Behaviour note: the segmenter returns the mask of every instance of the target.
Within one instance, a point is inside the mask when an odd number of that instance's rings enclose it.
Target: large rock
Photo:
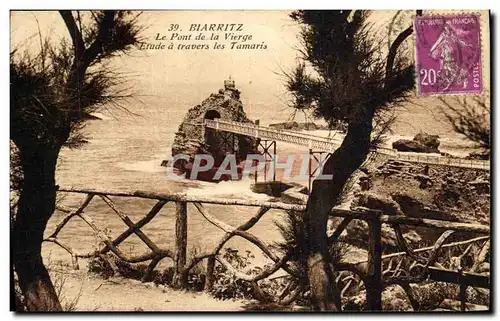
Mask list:
[[[413,140],[401,139],[393,142],[392,147],[397,150],[403,152],[408,152],[431,153],[439,153],[438,148],[440,144],[439,139],[438,141],[439,136],[435,135],[431,135],[424,133],[420,133],[415,136]]]
[[[188,155],[193,158],[197,154],[211,154],[215,159],[215,166],[221,163],[228,151],[221,150],[220,138],[210,129],[206,129],[203,133],[201,125],[205,119],[215,119],[228,120],[246,123],[252,122],[246,115],[240,97],[240,91],[236,89],[232,80],[226,80],[224,83],[224,88],[219,90],[218,93],[213,93],[200,104],[188,110],[174,138],[174,142],[172,146],[172,156],[180,154]],[[245,159],[247,154],[254,152],[255,142],[253,138],[242,135],[236,135],[237,152],[236,157],[238,163]],[[188,171],[188,162],[179,160],[173,165],[181,174]]]
[[[423,144],[419,142],[414,140],[400,139],[401,140],[394,141],[392,144],[392,148],[397,150],[401,152],[416,152],[425,153],[427,149],[426,148]]]
[[[382,311],[413,311],[412,307],[409,301],[405,292],[402,287],[395,285],[391,285],[383,289],[382,296]],[[366,299],[366,290],[362,290],[356,295],[343,298],[343,311],[368,311]]]
[[[390,161],[369,172],[370,185],[366,184],[368,188],[358,195],[360,206],[373,207],[373,201],[366,196],[372,194],[377,195],[380,200],[389,199],[396,202],[405,215],[418,218],[426,218],[486,224],[490,222],[490,173],[486,170],[452,167],[436,165],[404,163]],[[388,212],[393,211],[389,207]]]
[[[414,141],[418,141],[430,150],[434,150],[439,153],[438,148],[440,144],[439,137],[438,135],[432,135],[425,133],[418,133],[413,139]]]
[[[339,238],[339,240],[359,248],[365,249],[369,246],[368,241],[369,228],[367,222],[362,220],[352,220],[343,232]],[[390,253],[397,252],[400,250],[397,243],[397,238],[394,229],[390,226],[386,224],[382,224],[381,231],[381,245],[384,253]],[[401,229],[406,242],[413,248],[417,248],[421,246],[422,241],[422,237],[414,231],[409,230],[404,227]],[[332,226],[332,230],[336,230],[336,226]]]
[[[354,202],[354,205],[382,211],[385,215],[404,215],[398,203],[388,197],[377,195],[373,193],[367,192],[361,192],[356,195],[357,197],[356,202]]]

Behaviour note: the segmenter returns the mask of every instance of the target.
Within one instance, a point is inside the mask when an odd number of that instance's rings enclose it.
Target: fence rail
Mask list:
[[[263,126],[256,125],[251,123],[244,123],[233,121],[204,119],[204,125],[208,128],[269,140],[279,141],[307,147],[310,149],[327,152],[333,152],[341,145],[342,140],[334,137],[329,138],[288,130],[278,130]],[[419,163],[455,167],[470,168],[486,170],[490,170],[490,161],[456,158],[437,155],[415,155],[415,153],[401,153],[393,149],[385,148],[379,148],[372,153],[383,155],[391,159],[406,162]]]
[[[203,260],[207,260],[204,290],[211,290],[214,284],[214,268],[218,262],[238,278],[249,282],[256,293],[261,293],[258,282],[281,270],[294,277],[304,277],[289,264],[290,257],[286,255],[280,257],[267,243],[248,231],[271,209],[302,212],[306,209],[304,204],[221,199],[181,194],[155,193],[147,191],[122,191],[87,189],[60,188],[59,193],[76,193],[86,195],[79,207],[72,209],[58,206],[66,214],[45,241],[57,244],[69,253],[76,269],[78,265],[78,258],[102,257],[110,251],[122,260],[130,263],[149,262],[143,280],[150,280],[154,269],[163,258],[172,258],[175,272],[173,284],[181,288],[186,288],[189,271]],[[330,216],[344,219],[330,237],[330,240],[336,240],[353,219],[359,219],[368,222],[368,260],[351,263],[339,263],[334,267],[339,271],[348,271],[355,274],[365,284],[368,309],[373,310],[382,310],[381,294],[385,286],[398,283],[406,290],[411,302],[415,302],[408,284],[421,282],[428,278],[436,280],[460,284],[462,290],[469,286],[480,287],[490,287],[489,277],[475,273],[479,265],[486,260],[489,247],[489,226],[475,224],[385,215],[379,211],[361,208],[356,210],[333,209]],[[231,266],[220,253],[225,244],[236,235],[255,245],[274,263],[256,275],[249,275]],[[214,248],[196,255],[188,260],[186,251],[188,227],[187,217],[195,213],[188,213],[187,203],[192,203],[198,214],[211,224],[225,233]],[[159,248],[141,229],[153,219],[168,202],[176,202],[175,243],[173,248]],[[90,227],[104,244],[99,250],[79,254],[57,237],[66,224],[75,217],[79,217]],[[471,271],[451,270],[435,264],[441,248],[458,247],[473,243],[482,244],[482,248]],[[126,230],[114,239],[107,236],[103,229],[95,223],[85,209],[95,197],[100,197],[127,226]],[[444,232],[432,247],[413,250],[406,243],[400,229],[401,225],[430,227]],[[233,226],[222,221],[210,212],[203,204],[235,205],[253,207],[258,207],[256,213],[249,219],[238,226]],[[148,213],[136,222],[132,221],[127,214],[120,210],[111,197],[138,198],[154,199],[158,201]],[[396,233],[398,245],[404,252],[382,255],[381,225],[385,223],[390,225]],[[128,255],[119,250],[119,245],[134,233],[149,248],[148,252],[137,255]],[[482,235],[469,240],[453,243],[444,243],[453,232],[465,232]],[[405,273],[402,263],[405,258],[414,262]],[[291,293],[288,298],[281,298],[277,303],[291,302],[295,298]],[[462,307],[466,306],[465,292],[461,291]],[[352,278],[343,287],[350,287]],[[421,256],[422,251],[430,254],[426,256]]]

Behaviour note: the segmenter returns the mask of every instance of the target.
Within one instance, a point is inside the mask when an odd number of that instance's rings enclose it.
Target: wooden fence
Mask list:
[[[70,209],[59,206],[58,209],[67,213],[44,241],[56,243],[70,254],[74,267],[78,267],[78,258],[88,258],[98,256],[111,252],[124,261],[130,263],[149,262],[143,281],[150,280],[154,269],[163,258],[172,258],[175,271],[173,282],[178,288],[186,288],[190,270],[203,260],[207,260],[204,289],[210,291],[214,284],[214,269],[217,262],[225,267],[238,278],[249,282],[257,293],[261,293],[258,282],[269,277],[280,269],[292,276],[301,278],[300,272],[291,267],[287,254],[281,257],[273,251],[268,244],[248,231],[252,227],[271,209],[304,212],[305,204],[220,199],[208,197],[138,191],[131,192],[87,189],[66,189],[60,188],[59,193],[77,193],[86,195],[85,199],[77,209]],[[476,274],[479,265],[487,260],[490,243],[490,230],[489,226],[385,214],[374,210],[360,208],[355,210],[332,209],[331,216],[341,218],[341,222],[329,237],[329,241],[336,241],[352,220],[362,220],[368,223],[368,236],[367,260],[353,263],[336,263],[335,270],[355,274],[365,286],[368,310],[382,311],[382,292],[385,287],[394,284],[400,285],[405,291],[414,309],[420,309],[409,284],[422,282],[428,279],[460,284],[461,309],[466,310],[466,289],[470,286],[490,289],[489,275]],[[249,275],[234,268],[220,253],[225,244],[236,235],[256,245],[274,263],[256,275]],[[225,233],[212,250],[197,254],[188,261],[187,255],[188,211],[187,203],[192,203],[202,217]],[[168,202],[176,202],[175,241],[173,248],[159,248],[141,229],[153,219]],[[75,217],[79,217],[93,230],[104,245],[100,249],[86,253],[78,253],[57,237],[66,224]],[[129,228],[112,240],[93,220],[84,210],[95,197],[100,197]],[[459,265],[455,271],[436,264],[440,249],[467,246],[462,256],[469,250],[472,244],[479,244],[481,250],[475,258],[473,268],[464,272]],[[218,219],[203,204],[235,205],[259,208],[252,217],[238,226],[232,226]],[[400,228],[400,225],[424,227],[444,231],[433,246],[413,250],[407,243]],[[119,209],[110,197],[119,197],[153,199],[158,201],[146,215],[135,223]],[[389,225],[394,231],[401,252],[383,255],[381,230],[384,223]],[[134,233],[150,250],[138,255],[128,255],[120,250],[119,245]],[[446,244],[445,242],[454,232],[464,232],[478,235],[467,240]],[[278,303],[293,301],[295,295],[291,294],[288,299],[280,299]],[[409,259],[412,263],[406,270],[403,266],[403,261]],[[346,288],[353,282],[353,276],[348,280]],[[421,253],[428,253],[424,257]]]

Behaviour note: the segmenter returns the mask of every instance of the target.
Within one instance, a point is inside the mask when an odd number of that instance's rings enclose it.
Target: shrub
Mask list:
[[[287,283],[292,282],[297,286],[303,286],[303,292],[296,300],[297,304],[309,306],[309,296],[308,285],[309,281],[307,275],[307,241],[305,233],[305,224],[302,212],[294,211],[287,211],[285,218],[282,222],[275,222],[282,236],[283,241],[274,243],[273,247],[283,255],[287,255],[291,258],[288,263],[293,269],[297,271],[300,276],[299,278],[288,276]],[[348,247],[345,243],[333,242],[329,246],[329,252],[332,265],[339,263],[347,253]],[[334,279],[340,274],[334,270]]]
[[[217,264],[214,269],[214,279],[215,281],[211,292],[214,297],[222,300],[233,299],[252,299],[254,298],[252,285],[246,281],[238,278],[224,266],[220,264]],[[251,259],[255,258],[251,252],[247,250],[244,255],[241,255],[238,250],[230,248],[226,248],[223,254],[223,258],[236,269],[241,271],[248,269],[251,264]],[[250,269],[250,274],[254,275],[260,272],[260,268],[255,267]]]
[[[421,284],[414,286],[414,291],[416,298],[420,305],[420,310],[424,311],[433,310],[437,308],[446,298],[455,299],[458,297],[458,285],[448,283],[440,282],[432,282],[428,284]]]

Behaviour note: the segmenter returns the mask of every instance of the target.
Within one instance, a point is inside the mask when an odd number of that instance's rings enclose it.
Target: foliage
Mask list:
[[[491,121],[490,97],[489,93],[485,95],[461,96],[445,97],[439,97],[442,104],[441,110],[456,132],[463,135],[473,142],[475,142],[482,148],[489,153],[491,146],[490,140],[491,130]]]
[[[241,299],[252,300],[260,300],[251,283],[238,278],[229,270],[219,263],[215,268],[215,282],[211,293],[216,299],[227,300]],[[90,273],[96,273],[106,278],[117,273],[122,277],[140,280],[144,277],[148,264],[130,264],[122,261],[112,254],[97,256],[89,260],[88,267]],[[412,286],[421,310],[426,311],[436,309],[444,299],[457,299],[458,291],[456,285],[439,282],[430,282]],[[262,304],[252,307],[255,309],[276,311],[284,307],[278,303],[282,294],[287,287],[296,285],[298,280],[288,275],[261,280],[258,287],[275,302],[267,302],[268,306]],[[241,252],[235,249],[225,247],[223,258],[237,270],[244,271],[249,275],[256,275],[270,266],[259,267],[252,264],[254,257],[250,251]],[[383,306],[385,311],[406,311],[410,309],[409,301],[401,288],[388,287],[383,293]],[[343,311],[366,311],[366,292],[359,287],[351,287],[349,291],[343,295]],[[204,272],[200,269],[195,269],[189,274],[188,283],[188,290],[202,291],[205,278]],[[169,266],[162,272],[154,271],[152,281],[156,284],[171,285],[173,280],[174,268]],[[476,304],[489,305],[489,295],[485,291],[470,288],[468,292],[468,301]],[[331,248],[333,261],[337,263],[346,253],[346,248],[342,243],[334,242]],[[309,306],[309,291],[307,286],[293,303],[299,306]],[[290,251],[296,246],[289,242],[274,246],[286,248]],[[297,261],[288,262],[292,267],[297,267]],[[339,273],[335,273],[335,277],[339,276]],[[302,252],[296,249],[297,254]]]
[[[390,22],[387,28],[387,37],[386,42],[387,48],[387,52],[389,52],[393,41],[397,38],[398,35],[402,32],[408,27],[408,23],[412,18],[413,12],[405,10],[397,10],[392,17]],[[408,42],[400,45],[399,51],[403,55],[408,56],[412,56],[412,50],[414,50],[412,42]]]
[[[240,279],[236,276],[224,266],[220,265],[216,265],[214,273],[215,281],[211,292],[216,298],[224,300],[231,299],[252,299],[257,300],[262,303],[271,304],[279,300],[281,295],[290,283],[295,283],[294,278],[287,275],[265,279],[254,285],[247,281]],[[255,258],[251,251],[245,251],[245,254],[241,254],[238,250],[230,248],[226,248],[223,257],[235,270],[244,271],[247,275],[254,276],[259,274],[263,271],[271,268],[271,264],[267,264],[262,267],[253,265],[251,261]],[[254,287],[258,287],[258,292]],[[308,304],[302,302],[304,306]],[[265,309],[265,307],[260,308]]]
[[[83,285],[81,285],[77,295],[72,298],[68,298],[64,290],[66,283],[69,278],[67,270],[67,267],[63,266],[63,264],[60,264],[56,267],[49,267],[53,272],[53,280],[56,293],[62,305],[63,311],[70,312],[75,311],[83,292]]]
[[[309,306],[308,288],[307,267],[307,241],[305,237],[305,225],[303,212],[293,211],[287,211],[284,220],[279,222],[275,222],[282,236],[283,241],[274,243],[273,246],[278,252],[289,257],[288,265],[302,277],[296,278],[289,275],[286,279],[286,284],[292,283],[292,288],[303,287],[302,295],[299,295],[296,302],[300,305]],[[331,242],[329,246],[330,262],[333,266],[341,262],[347,252],[348,248],[345,243]],[[334,277],[338,276],[340,272],[334,272]]]
[[[188,289],[195,291],[202,291],[204,287],[205,279],[205,271],[202,264],[197,264],[189,271],[187,279]],[[200,246],[194,246],[190,248],[187,257],[189,263],[189,258],[193,258],[198,256],[201,252]]]
[[[253,298],[253,289],[250,283],[237,277],[224,266],[220,264],[217,264],[214,269],[214,275],[215,281],[211,292],[216,298],[224,300],[231,299],[249,299]],[[255,267],[251,268],[251,260],[255,258],[251,252],[247,250],[244,255],[241,255],[238,250],[230,248],[225,248],[222,257],[237,270],[249,270],[250,274],[257,274],[260,272],[260,268]]]
[[[300,51],[302,60],[293,71],[287,74],[287,89],[292,93],[295,108],[300,109],[312,110],[314,116],[323,118],[331,125],[338,121],[350,123],[366,111],[366,106],[373,106],[378,110],[374,120],[382,120],[390,105],[406,100],[413,85],[413,66],[404,55],[396,54],[391,71],[386,73],[387,58],[383,53],[383,42],[376,38],[370,30],[372,26],[367,21],[370,12],[361,10],[319,11],[296,11],[291,14],[292,19],[302,24],[301,38],[304,49]],[[380,129],[386,129],[382,122]]]
[[[66,267],[61,263],[55,266],[49,258],[48,261],[49,261],[48,265],[53,272],[54,276],[54,286],[58,297],[61,303],[62,303],[63,311],[70,312],[75,311],[78,303],[82,295],[82,286],[81,286],[77,295],[71,299],[67,297],[65,293],[64,288],[69,277],[66,271]],[[15,302],[16,312],[28,312],[23,294],[19,286],[19,282],[16,274],[14,277],[14,289],[15,293],[14,296]]]
[[[104,278],[107,279],[113,275],[114,271],[112,267],[109,263],[107,259],[106,261],[102,256],[94,256],[90,258],[89,259],[87,263],[87,268],[89,273],[93,273],[99,275]]]
[[[130,264],[120,259],[113,254],[92,256],[88,261],[87,267],[89,273],[97,274],[106,279],[116,275],[137,280],[143,280],[147,270],[147,264],[143,263]],[[211,293],[215,298],[223,300],[234,299],[263,299],[256,294],[252,284],[237,277],[223,265],[217,264],[214,270],[215,281]],[[244,256],[237,250],[230,248],[225,248],[222,257],[237,270],[243,271],[250,275],[256,275],[269,268],[269,264],[263,267],[255,266],[251,263],[255,256],[249,251],[245,251]],[[260,282],[259,287],[266,296],[271,297],[277,297],[291,280],[288,276],[264,280]],[[197,291],[202,291],[205,280],[205,271],[196,266],[188,273],[188,290]],[[174,267],[168,267],[162,272],[154,270],[151,276],[151,280],[156,284],[168,285],[172,285],[175,271]],[[196,255],[197,250],[192,250],[192,255]]]
[[[274,243],[273,247],[283,255],[289,255],[289,265],[301,275],[307,278],[307,257],[306,253],[307,245],[307,241],[305,235],[304,216],[302,212],[294,211],[287,211],[284,220],[275,222],[282,237],[283,241]]]
[[[144,281],[148,270],[148,263],[129,263],[122,260],[112,253],[108,254],[96,255],[90,258],[87,263],[87,268],[89,273],[95,274],[107,279],[116,275],[126,278]],[[172,285],[175,272],[174,267],[170,266],[161,271],[153,270],[147,281],[151,281],[157,284],[168,285]],[[203,286],[205,281],[205,276],[199,267],[195,266],[188,275],[188,290],[199,291],[203,290]],[[196,254],[196,249],[192,253]]]
[[[432,282],[428,284],[422,284],[415,286],[415,290],[416,299],[420,305],[420,310],[426,311],[435,309],[440,305],[443,300],[447,298],[456,299],[458,296],[458,285],[448,283],[440,282]]]
[[[11,140],[10,142],[10,184],[11,184],[10,188],[12,192],[17,192],[20,190],[22,183],[22,178],[23,174],[19,156],[19,151],[15,145]]]
[[[91,113],[101,108],[122,107],[120,100],[131,97],[124,85],[125,79],[110,66],[109,60],[116,55],[130,51],[139,40],[140,28],[137,23],[138,15],[127,12],[102,11],[89,13],[94,17],[87,25],[81,23],[82,16],[78,12],[76,21],[80,23],[84,52],[75,48],[76,39],[72,45],[63,39],[56,45],[49,39],[40,39],[40,50],[37,55],[27,51],[20,53],[18,48],[10,54],[11,87],[11,135],[17,145],[22,144],[40,144],[44,146],[56,146],[64,144],[69,147],[77,147],[86,142],[81,131],[86,120],[93,119]],[[67,19],[75,21],[74,14],[66,12]],[[113,23],[105,30],[106,24],[111,18]],[[73,37],[78,38],[78,34],[70,30]],[[78,80],[73,80],[78,75]],[[82,58],[79,54],[85,54]]]
[[[147,272],[148,264],[144,263],[131,264],[122,260],[113,254],[104,254],[102,255],[95,255],[89,259],[87,265],[88,273],[96,274],[106,279],[118,275],[123,276],[121,277],[137,280],[143,280],[143,279]],[[174,271],[173,267],[168,267],[162,273],[156,270],[152,272],[151,279],[155,284],[171,284],[173,279]]]
[[[490,294],[491,296],[489,289],[477,288],[472,287],[468,287],[467,289],[466,296],[468,302],[479,305],[490,306],[491,303],[490,298]]]
[[[291,267],[300,272],[301,275],[307,275],[307,263],[305,229],[305,225],[303,212],[295,211],[287,211],[284,220],[279,222],[275,222],[284,241],[274,243],[273,246],[275,248],[284,255],[288,255],[290,258],[289,263]],[[331,257],[331,264],[335,265],[340,262],[346,254],[348,249],[344,243],[334,242],[330,242],[329,249]]]

